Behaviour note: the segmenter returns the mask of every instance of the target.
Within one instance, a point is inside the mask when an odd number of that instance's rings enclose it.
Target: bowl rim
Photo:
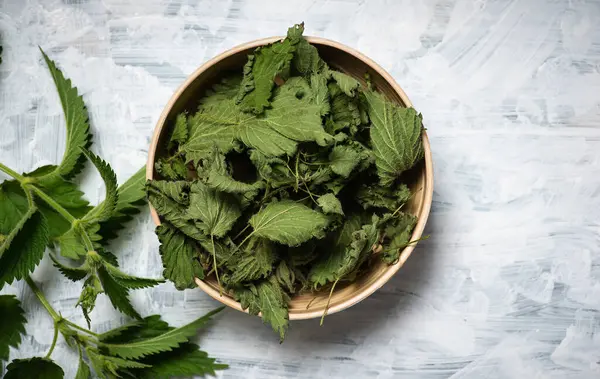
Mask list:
[[[282,36],[276,36],[254,40],[238,45],[218,55],[207,61],[194,71],[178,88],[169,99],[156,124],[148,153],[148,158],[146,166],[146,180],[153,179],[155,158],[159,139],[165,126],[166,121],[176,101],[187,88],[191,84],[210,67],[229,57],[245,50],[273,43],[286,38]],[[386,283],[404,264],[418,243],[414,243],[404,248],[399,259],[395,264],[391,265],[375,280],[371,284],[347,299],[328,308],[327,314],[337,313],[358,303],[372,294]],[[424,149],[425,173],[424,188],[425,192],[421,210],[417,216],[417,222],[410,240],[417,240],[422,236],[431,208],[433,193],[433,166],[431,149],[427,134],[424,129],[422,135]],[[329,46],[343,51],[362,61],[381,76],[396,92],[407,107],[413,107],[411,102],[403,90],[390,74],[374,61],[356,50],[338,42],[320,37],[305,37],[306,40],[312,44]],[[230,307],[242,312],[249,313],[241,308],[241,304],[225,293],[221,297],[218,291],[198,278],[194,278],[197,286],[214,299]],[[294,313],[290,311],[289,320],[301,320],[319,318],[323,315],[323,310],[315,310],[310,312]],[[156,226],[160,225],[160,219],[155,209],[149,204],[152,219]]]

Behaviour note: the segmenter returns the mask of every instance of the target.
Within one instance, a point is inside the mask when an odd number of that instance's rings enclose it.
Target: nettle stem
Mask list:
[[[55,347],[57,342],[59,329],[58,326],[58,322],[55,321],[54,324],[54,334],[50,349],[49,350],[45,357],[46,358],[50,358],[51,355]]]
[[[30,276],[29,276],[24,279],[29,286],[32,291],[53,319],[56,325],[62,318],[54,309],[49,303],[44,295],[39,288],[35,283]]]
[[[99,338],[99,334],[96,333],[82,327],[68,320],[64,319],[63,319],[65,323],[69,325],[71,327],[85,333],[97,338],[98,336]]]
[[[88,251],[94,251],[95,249],[93,243],[85,230],[81,230],[81,227],[80,230],[80,234]]]
[[[1,163],[0,164],[0,171],[2,171],[4,172],[13,178],[19,181],[20,182],[24,180],[26,178],[13,170]]]
[[[95,333],[76,324],[64,318],[55,311],[39,288],[32,279],[29,275],[25,280],[28,285],[39,301],[50,315],[54,322],[54,337],[50,349],[46,355],[46,359],[50,357],[56,345],[58,337],[58,333],[61,332],[66,340],[74,335],[65,332],[65,330],[61,329],[60,324],[66,325],[70,328],[85,333],[89,336],[77,333],[77,339],[78,343],[84,343],[86,346],[91,343],[94,344],[98,344],[98,340],[99,334]]]
[[[214,270],[217,282],[217,284],[219,287],[219,294],[221,298],[222,296],[222,285],[221,287],[218,271],[216,253],[214,241],[214,236],[211,232],[211,240],[212,248],[213,262]]]
[[[45,202],[60,214],[68,221],[71,223],[77,219],[72,215],[58,203],[43,191],[34,185],[27,185],[25,188],[30,189],[38,195]]]

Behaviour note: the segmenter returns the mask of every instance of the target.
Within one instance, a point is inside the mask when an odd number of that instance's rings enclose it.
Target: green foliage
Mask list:
[[[74,268],[60,262],[57,257],[53,254],[49,254],[52,261],[54,265],[64,276],[73,281],[77,281],[81,280],[87,276],[89,272],[88,266],[83,265],[80,267]]]
[[[357,201],[364,209],[375,208],[379,208],[386,209],[393,212],[401,207],[410,199],[411,195],[410,189],[404,184],[402,183],[396,186],[385,187],[361,186],[356,195]]]
[[[207,353],[199,349],[198,345],[191,343],[185,343],[170,351],[148,357],[145,361],[152,362],[151,367],[139,370],[132,371],[135,378],[150,379],[166,379],[174,377],[204,376],[209,375],[215,376],[217,370],[222,370],[228,368],[228,365],[216,363],[214,358],[209,357]]]
[[[14,359],[7,367],[7,372],[3,379],[62,379],[64,376],[64,372],[61,367],[56,364],[50,359],[38,357],[27,359]]]
[[[249,223],[254,229],[253,235],[266,238],[290,246],[296,246],[314,237],[321,238],[324,236],[324,230],[328,224],[329,220],[326,216],[300,203],[289,201],[281,201],[268,204],[266,207],[250,218]]]
[[[89,367],[87,364],[83,359],[82,355],[80,354],[78,369],[76,373],[75,379],[89,379],[91,376],[91,372]]]
[[[275,248],[271,241],[257,238],[250,239],[250,241],[243,256],[228,267],[232,270],[231,280],[234,282],[243,282],[257,280],[268,276],[273,269],[273,265],[277,259]]]
[[[145,194],[146,171],[145,167],[142,167],[122,185],[117,189],[117,202],[112,216],[107,220],[100,223],[100,229],[98,233],[102,238],[101,243],[104,244],[117,237],[117,232],[124,228],[125,224],[132,219],[134,215],[139,213],[139,206],[145,204],[146,192]]]
[[[402,249],[410,243],[410,238],[417,221],[416,217],[410,214],[405,213],[401,213],[398,215],[391,218],[384,230],[386,238],[383,245],[383,260],[388,263],[394,263],[399,259]]]
[[[196,334],[198,329],[206,324],[210,320],[212,316],[221,311],[223,306],[186,325],[176,329],[171,329],[161,334],[145,339],[134,341],[127,343],[102,343],[100,346],[108,351],[109,355],[117,356],[126,359],[135,359],[144,357],[166,351],[171,351],[183,344],[188,342],[188,339]]]
[[[49,235],[47,222],[43,215],[33,205],[30,209],[18,223],[10,234],[5,238],[0,248],[0,289],[6,284],[12,283],[15,279],[19,280],[28,276],[42,259],[44,253],[49,240]]]
[[[412,108],[402,108],[392,103],[381,94],[368,90],[365,94],[368,105],[369,116],[372,121],[370,132],[380,182],[382,186],[389,186],[403,172],[411,168],[422,158],[424,153],[421,137],[423,127],[421,121],[422,117]]]
[[[286,39],[254,50],[240,74],[226,75],[201,98],[197,112],[181,114],[174,120],[166,152],[155,164],[161,180],[150,181],[146,186],[148,198],[164,223],[157,229],[165,275],[179,290],[195,286],[194,279],[214,274],[222,290],[232,294],[249,313],[261,315],[283,339],[288,326],[288,294],[319,289],[329,285],[332,292],[339,281],[354,281],[368,266],[370,260],[380,259],[393,264],[415,226],[401,210],[411,195],[403,173],[416,165],[423,155],[421,117],[412,109],[407,109],[385,98],[359,78],[332,69],[320,58],[318,49],[302,37],[304,24],[289,28]]]
[[[168,350],[151,354],[145,357],[140,357],[137,362],[151,366],[132,370],[120,370],[119,374],[124,377],[141,378],[168,378],[176,376],[201,375],[215,375],[216,370],[226,369],[228,365],[218,364],[195,344],[188,342],[184,342]],[[146,346],[149,340],[154,341],[149,344],[154,352],[164,348],[166,338],[172,341],[173,335],[165,336],[167,332],[176,330],[160,319],[159,315],[154,315],[116,329],[107,332],[99,336],[99,341],[104,344],[117,345],[131,343],[136,343],[136,350],[140,346]],[[209,317],[220,311],[219,309],[200,319],[196,325],[200,327],[204,326]],[[151,347],[157,345],[164,346],[162,347]],[[109,351],[104,350],[109,355]]]
[[[177,289],[195,288],[194,277],[205,278],[201,264],[195,258],[195,247],[192,241],[188,240],[188,238],[168,223],[164,223],[157,227],[156,232],[161,243],[160,250],[164,268],[163,276],[173,282]]]
[[[211,374],[228,366],[217,363],[188,339],[202,326],[214,312],[181,329],[174,329],[154,315],[143,320],[130,302],[128,296],[130,290],[151,287],[163,282],[159,279],[140,278],[126,273],[118,268],[117,258],[104,247],[137,211],[145,197],[145,170],[141,169],[118,189],[116,175],[107,163],[88,150],[91,144],[87,114],[82,99],[54,63],[42,52],[56,85],[65,115],[67,131],[67,144],[63,161],[57,166],[43,166],[22,175],[0,163],[0,170],[14,179],[0,183],[0,286],[23,278],[54,321],[54,339],[45,358],[15,359],[6,368],[5,378],[62,379],[64,371],[50,359],[60,332],[70,347],[78,349],[80,355],[76,379],[86,379],[92,377],[85,356],[99,378],[123,377],[133,372],[139,373],[135,377],[165,377],[184,374]],[[78,302],[88,323],[98,295],[105,293],[114,306],[126,315],[139,319],[136,323],[98,335],[65,319],[55,311],[30,276],[48,247],[56,250],[49,255],[58,271],[72,281],[84,280]],[[25,331],[25,318],[19,302],[13,295],[0,295],[0,361],[8,360],[10,347],[17,348]],[[106,191],[104,200],[95,207],[91,207],[76,184],[70,180],[80,171],[85,156],[95,165],[105,183]],[[189,187],[185,181],[179,184],[165,182],[161,189],[168,193],[164,198],[176,204],[186,204]],[[128,344],[133,352],[142,352],[132,357],[112,355],[110,349],[102,347],[108,341],[118,353],[121,345]],[[175,143],[183,143],[187,140],[186,126],[179,120],[179,127],[175,136]],[[152,355],[152,360],[145,360],[145,355]],[[183,228],[185,221],[175,224]],[[58,253],[71,261],[59,258]]]
[[[7,361],[9,357],[9,347],[17,348],[21,342],[21,336],[26,334],[25,327],[26,320],[24,314],[20,301],[13,295],[0,295],[0,313],[2,316],[2,323],[0,323],[0,361]]]
[[[62,106],[66,123],[67,137],[65,152],[62,160],[59,166],[54,170],[43,177],[41,181],[49,180],[58,175],[68,180],[81,171],[85,158],[82,154],[82,149],[88,148],[91,144],[91,136],[89,132],[88,114],[82,98],[78,93],[77,88],[72,86],[70,79],[64,77],[63,73],[59,70],[54,62],[40,49],[40,50],[54,81]]]
[[[260,282],[257,287],[259,307],[261,311],[263,322],[269,323],[274,331],[279,334],[281,343],[285,337],[289,322],[287,305],[288,297],[282,289],[278,282],[273,278],[269,278],[271,279]]]
[[[207,235],[213,235],[217,237],[222,237],[230,230],[234,223],[239,217],[241,213],[239,207],[234,199],[225,193],[214,190],[199,182],[195,182],[190,189],[190,204],[185,218],[201,223],[203,229]]]
[[[302,37],[294,30],[290,30],[286,39],[268,46],[257,48],[254,53],[248,57],[248,61],[244,68],[244,75],[236,101],[241,107],[243,111],[260,115],[269,105],[273,87],[277,77],[284,79],[289,76],[290,65],[293,58],[296,46]]]
[[[91,152],[84,149],[83,152],[86,157],[91,161],[99,172],[105,184],[105,197],[104,201],[85,215],[82,219],[85,223],[91,224],[97,222],[104,222],[110,219],[114,213],[118,202],[117,183],[116,175],[108,163],[104,161],[96,155]]]
[[[338,214],[343,216],[344,214],[340,200],[332,193],[328,193],[323,195],[318,198],[317,203],[322,210],[326,214]]]
[[[337,84],[343,93],[349,96],[353,97],[361,84],[357,80],[352,77],[341,72],[335,71],[331,71],[331,75],[333,79]]]

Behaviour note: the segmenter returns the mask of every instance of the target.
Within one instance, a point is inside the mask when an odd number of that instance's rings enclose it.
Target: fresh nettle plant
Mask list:
[[[328,290],[330,298],[338,282],[353,282],[377,259],[392,265],[399,259],[401,250],[409,244],[417,217],[403,210],[411,195],[409,170],[419,163],[424,156],[421,115],[413,109],[399,106],[371,87],[368,78],[364,83],[331,67],[320,57],[317,48],[303,38],[303,25],[294,25],[284,40],[254,50],[241,73],[231,73],[199,99],[198,109],[176,118],[165,154],[156,161],[157,179],[146,184],[149,199],[163,221],[157,229],[165,271],[163,275],[181,289],[195,286],[194,277],[202,279],[213,272],[219,285],[252,314],[260,314],[283,339],[288,326],[288,301],[294,293]]]
[[[54,337],[46,356],[13,360],[6,368],[6,379],[63,378],[63,369],[50,359],[60,333],[68,345],[79,352],[79,364],[76,379],[91,378],[91,368],[99,378],[160,378],[212,374],[228,366],[217,363],[190,340],[221,308],[211,312],[191,323],[179,328],[173,328],[156,315],[143,318],[133,307],[128,297],[129,291],[158,285],[164,280],[135,277],[124,272],[119,267],[117,257],[108,250],[107,244],[138,211],[137,206],[145,203],[145,177],[143,168],[118,188],[115,173],[108,164],[89,150],[92,143],[87,110],[77,90],[42,50],[43,56],[57,88],[66,121],[67,139],[65,153],[59,166],[44,166],[26,174],[20,174],[0,163],[0,170],[13,178],[0,183],[0,288],[22,279],[29,287],[54,321]],[[52,307],[38,286],[30,276],[48,249],[54,265],[64,276],[73,281],[84,281],[78,305],[88,323],[87,329],[66,319]],[[0,361],[8,361],[10,347],[18,348],[25,331],[25,314],[18,299],[12,295],[0,295]],[[115,308],[136,321],[101,334],[90,331],[90,315],[99,294],[106,294]],[[103,203],[91,207],[83,193],[72,180],[82,169],[87,158],[94,165],[105,183],[106,193]]]

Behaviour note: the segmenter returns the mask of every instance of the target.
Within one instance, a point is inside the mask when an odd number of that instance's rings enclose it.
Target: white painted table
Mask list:
[[[435,166],[434,204],[426,232],[432,237],[419,246],[404,268],[382,289],[356,307],[327,318],[323,328],[317,320],[293,323],[284,344],[258,319],[228,309],[201,337],[202,347],[231,365],[222,378],[508,378],[600,378],[600,71],[600,4],[596,1],[449,1],[327,1],[115,0],[45,1],[5,0],[0,3],[0,27],[4,46],[3,63],[0,67],[0,161],[22,171],[60,160],[64,145],[64,127],[58,98],[36,46],[41,45],[81,90],[91,113],[96,151],[109,161],[122,181],[144,164],[151,133],[164,104],[183,79],[205,60],[233,46],[252,39],[284,33],[289,25],[305,20],[307,33],[340,41],[367,54],[392,73],[424,116],[431,140]],[[174,324],[184,324],[218,304],[197,289],[179,292],[167,284],[133,294],[136,307],[144,314],[159,313]],[[153,227],[146,210],[112,247],[125,267],[138,275],[159,276],[161,269]],[[51,321],[28,290],[19,284],[4,291],[20,295],[29,314],[28,337],[15,357],[45,353],[52,339]],[[65,280],[45,260],[35,274],[54,306],[73,321],[84,321],[75,305],[80,287]],[[94,328],[101,331],[125,321],[102,296],[92,316]],[[89,169],[82,179],[88,198],[95,203],[103,194],[99,178]],[[75,375],[74,355],[61,340],[53,356],[67,369],[67,378]]]

